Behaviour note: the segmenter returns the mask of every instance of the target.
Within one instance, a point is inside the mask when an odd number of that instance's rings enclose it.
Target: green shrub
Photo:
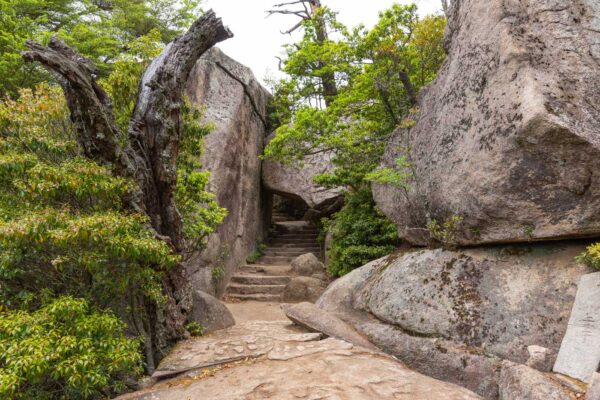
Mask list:
[[[347,193],[345,197],[346,201],[344,207],[329,220],[324,221],[324,228],[332,233],[332,241],[330,249],[330,262],[328,266],[329,272],[335,276],[342,276],[359,267],[371,261],[389,254],[395,249],[398,242],[398,235],[395,225],[377,210],[370,190],[365,189],[355,192]]]
[[[68,297],[61,297],[44,306],[37,311],[30,313],[23,311],[0,311],[0,399],[95,399],[117,394],[124,389],[122,382],[125,377],[141,373],[141,357],[138,351],[140,344],[138,340],[129,339],[125,335],[125,326],[119,319],[110,313],[93,310],[85,300]]]
[[[587,247],[586,251],[582,254],[576,258],[577,261],[585,264],[597,270],[600,270],[600,243],[597,243],[588,247]]]
[[[247,257],[246,262],[250,264],[254,264],[255,263],[263,256],[265,251],[267,247],[264,243],[259,243],[256,248],[254,252],[249,256]]]
[[[453,246],[457,235],[460,231],[460,226],[463,220],[463,217],[459,215],[452,215],[451,217],[447,218],[440,224],[436,219],[432,219],[427,226],[431,238],[443,246]]]

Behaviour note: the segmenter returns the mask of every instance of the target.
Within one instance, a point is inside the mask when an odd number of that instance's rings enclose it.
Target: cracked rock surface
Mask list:
[[[252,321],[217,332],[205,337],[192,339],[181,343],[161,364],[154,377],[172,378],[157,381],[152,387],[120,397],[119,400],[170,400],[193,399],[213,400],[256,399],[346,399],[350,400],[385,399],[428,400],[433,399],[462,400],[481,399],[466,389],[430,378],[410,370],[390,356],[333,338],[323,339],[321,333],[309,333],[287,321]]]

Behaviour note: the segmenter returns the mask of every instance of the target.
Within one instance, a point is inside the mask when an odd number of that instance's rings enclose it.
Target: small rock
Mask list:
[[[287,303],[297,303],[306,301],[311,302],[316,302],[324,291],[326,290],[326,284],[319,280],[311,277],[301,276],[299,277],[292,278],[284,290],[283,297],[283,301]]]
[[[600,400],[600,373],[597,372],[593,374],[587,389],[586,396],[587,400]]]
[[[529,353],[529,358],[526,365],[530,367],[543,372],[547,372],[551,371],[554,361],[550,350],[544,347],[533,345],[526,347]]]
[[[499,382],[499,396],[500,400],[570,400],[571,396],[560,384],[554,381],[542,373],[527,366],[513,363],[509,361],[503,361]]]
[[[315,255],[311,253],[306,253],[295,258],[291,263],[292,268],[292,272],[296,275],[301,276],[305,276],[309,277],[317,273],[325,273],[325,267],[323,263],[319,261]]]
[[[193,309],[191,315],[191,320],[196,322],[202,326],[204,334],[227,328],[234,325],[235,321],[231,313],[224,304],[214,297],[200,290],[195,290],[193,293]]]
[[[329,280],[329,279],[326,273],[320,272],[321,273],[316,273],[311,276],[311,277],[319,280],[324,282],[328,282]]]

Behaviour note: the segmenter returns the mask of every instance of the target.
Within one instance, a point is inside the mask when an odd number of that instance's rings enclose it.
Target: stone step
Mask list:
[[[231,283],[237,284],[256,285],[287,285],[290,280],[290,276],[280,275],[267,275],[245,274],[237,274],[232,277]]]
[[[227,289],[227,294],[240,294],[244,295],[251,294],[273,294],[278,295],[282,294],[285,287],[286,286],[282,284],[278,285],[256,285],[234,284],[230,284]]]
[[[245,265],[238,271],[239,273],[248,274],[264,275],[273,276],[288,276],[291,272],[291,265],[266,265],[252,264],[250,265]]]
[[[319,236],[311,233],[283,233],[281,234],[272,236],[271,238],[274,239],[309,239],[318,240]]]
[[[268,243],[267,248],[272,247],[276,247],[280,246],[287,247],[320,247],[319,242],[312,240],[286,240],[281,239],[277,240],[274,240]]]
[[[240,294],[225,295],[225,300],[242,301],[253,301],[276,302],[281,302],[283,296],[272,294],[248,294],[244,295]]]
[[[270,245],[264,250],[285,251],[289,250],[292,251],[320,251],[321,247],[319,245],[313,244],[312,245],[288,243],[287,244],[282,244],[274,245]]]
[[[295,257],[277,256],[264,256],[259,259],[257,263],[259,264],[263,264],[278,265],[290,263],[293,259]]]
[[[268,245],[275,244],[282,244],[280,243],[287,244],[289,243],[294,244],[300,244],[305,243],[317,245],[320,244],[318,240],[314,238],[295,238],[289,239],[291,238],[282,238],[274,237],[269,241]]]
[[[294,257],[294,258],[307,253],[320,253],[320,251],[318,250],[309,250],[305,251],[305,250],[300,251],[296,250],[269,250],[269,249],[264,252],[263,256],[277,256]]]

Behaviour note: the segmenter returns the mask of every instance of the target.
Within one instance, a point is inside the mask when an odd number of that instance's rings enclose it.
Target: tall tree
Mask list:
[[[301,18],[299,22],[289,29],[281,33],[290,34],[299,29],[304,27],[306,35],[310,36],[318,46],[325,46],[329,39],[328,26],[328,15],[330,11],[323,7],[320,0],[297,0],[274,5],[274,9],[267,11],[268,15],[276,14],[289,15],[295,15]],[[335,75],[333,71],[328,70],[328,62],[323,59],[316,59],[314,73],[319,78],[321,82],[324,101],[328,106],[337,94],[337,87]],[[291,6],[302,6],[302,9],[291,10],[286,7]]]
[[[121,132],[114,115],[109,97],[96,81],[96,68],[92,61],[80,55],[56,37],[51,38],[47,47],[31,41],[26,42],[29,50],[22,54],[26,61],[36,61],[59,77],[77,133],[77,140],[85,156],[112,169],[116,175],[132,180],[137,184],[128,200],[129,207],[148,216],[157,237],[167,242],[178,252],[184,252],[185,246],[182,230],[182,219],[175,202],[175,193],[177,180],[177,161],[181,136],[182,90],[191,70],[200,56],[217,43],[231,37],[231,33],[210,10],[195,22],[184,35],[174,40],[149,66],[141,80],[135,109],[126,135]],[[165,293],[168,299],[163,310],[156,310],[161,316],[156,316],[154,330],[166,331],[166,338],[150,334],[152,341],[146,343],[146,355],[149,365],[154,365],[154,354],[163,354],[166,347],[185,334],[186,313],[191,307],[190,286],[182,264],[169,270],[163,283]],[[124,146],[119,138],[128,137]]]

